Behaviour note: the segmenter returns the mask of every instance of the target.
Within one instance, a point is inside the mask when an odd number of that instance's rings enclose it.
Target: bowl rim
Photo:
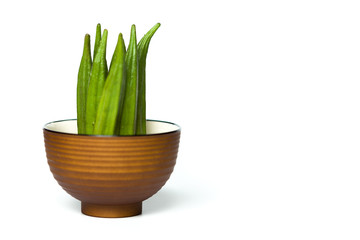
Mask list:
[[[53,133],[67,135],[77,136],[94,137],[106,137],[111,138],[118,137],[122,138],[127,137],[133,137],[131,138],[138,137],[142,137],[160,135],[165,135],[174,133],[179,132],[181,132],[181,127],[177,124],[167,121],[150,119],[146,119],[147,122],[157,122],[169,124],[173,125],[177,127],[177,129],[175,130],[164,132],[148,134],[136,135],[95,135],[83,134],[79,134],[63,132],[52,130],[46,128],[49,124],[61,122],[70,121],[77,121],[77,119],[62,119],[64,120],[59,120],[53,121],[46,123],[43,127],[43,131],[51,132]]]

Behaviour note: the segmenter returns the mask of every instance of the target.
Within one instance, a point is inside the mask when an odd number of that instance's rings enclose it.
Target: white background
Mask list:
[[[0,3],[0,125],[1,129],[0,172],[0,239],[210,239],[360,239],[360,53],[360,1],[335,0],[267,1],[210,1],[185,0],[181,1],[54,1],[4,1]],[[136,24],[139,38],[158,21],[162,24],[150,45],[147,67],[147,118],[176,122],[182,127],[181,144],[175,171],[163,189],[144,203],[143,215],[122,219],[104,219],[85,216],[80,213],[80,203],[65,193],[53,178],[47,165],[41,128],[46,122],[76,117],[76,82],[84,35],[90,32],[93,41],[97,22],[109,30],[108,60],[112,54],[118,33],[123,32],[127,44],[131,25]]]

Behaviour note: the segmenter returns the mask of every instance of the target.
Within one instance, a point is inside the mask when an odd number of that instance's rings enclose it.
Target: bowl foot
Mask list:
[[[138,215],[142,213],[142,202],[129,204],[117,205],[102,205],[89,203],[81,202],[81,210],[83,214],[90,216],[108,218],[117,218],[134,216]]]

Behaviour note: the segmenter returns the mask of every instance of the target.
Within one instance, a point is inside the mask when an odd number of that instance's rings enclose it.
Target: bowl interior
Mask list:
[[[160,134],[172,132],[180,130],[180,128],[178,125],[168,122],[161,121],[155,120],[147,120],[146,126],[147,130],[147,135]],[[46,124],[44,128],[48,130],[62,133],[73,134],[77,134],[78,130],[77,129],[77,122],[76,118],[71,120],[64,120],[53,122]]]

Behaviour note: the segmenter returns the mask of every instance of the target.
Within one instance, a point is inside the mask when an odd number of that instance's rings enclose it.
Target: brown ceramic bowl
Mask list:
[[[142,202],[159,191],[169,178],[175,166],[180,138],[180,127],[172,123],[152,120],[147,120],[147,135],[139,136],[107,136],[81,135],[77,134],[76,120],[63,120],[46,124],[43,130],[45,142],[45,148],[49,166],[54,177],[62,188],[73,197],[81,201],[81,209],[83,214],[100,217],[126,217],[141,214],[142,210]]]

